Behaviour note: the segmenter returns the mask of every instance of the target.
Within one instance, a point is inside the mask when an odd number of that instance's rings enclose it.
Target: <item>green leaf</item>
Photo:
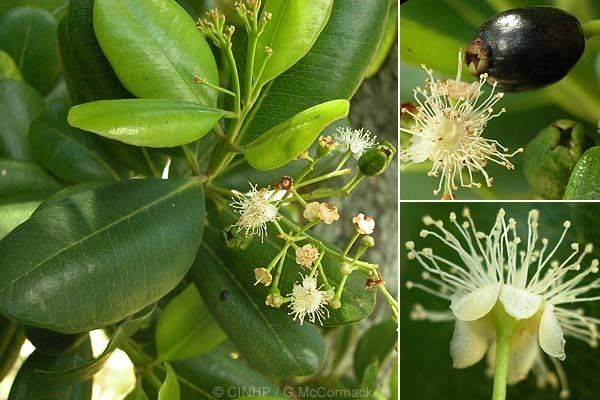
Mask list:
[[[357,344],[354,356],[354,361],[353,365],[356,378],[360,380],[364,379],[364,374],[369,365],[375,362],[382,363],[385,358],[397,345],[398,335],[397,329],[398,325],[393,320],[386,320],[370,327],[362,336]]]
[[[149,311],[145,309],[140,316],[127,320],[117,327],[106,347],[102,354],[96,358],[84,363],[80,363],[72,368],[57,370],[49,370],[41,368],[34,371],[39,378],[44,381],[53,384],[72,384],[84,382],[90,379],[101,370],[114,351],[130,337],[138,331],[145,328],[150,324],[152,315],[156,307],[150,307]]]
[[[20,160],[30,160],[31,158],[27,135],[30,122],[35,118],[44,110],[45,106],[44,101],[38,93],[34,89],[24,82],[11,80],[2,80],[0,83],[0,157],[5,157]]]
[[[54,356],[44,355],[36,351],[31,354],[19,370],[10,391],[8,400],[90,400],[92,396],[92,388],[93,384],[92,380],[82,383],[74,385],[64,384],[50,384],[41,379],[36,375],[35,370],[39,369],[56,370],[66,368],[88,360],[92,357],[92,351],[89,338],[74,351],[62,353]]]
[[[178,381],[177,375],[170,365],[167,363],[165,363],[166,367],[166,377],[164,382],[159,391],[158,396],[158,400],[179,400],[181,396],[180,395],[180,389]]]
[[[152,99],[127,99],[123,100],[107,100],[97,101],[76,106],[69,111],[68,120],[72,126],[93,132],[110,139],[137,146],[154,147],[173,147],[193,142],[208,133],[225,112],[218,109],[204,107],[194,103],[174,100]]]
[[[275,78],[295,64],[310,50],[325,26],[329,18],[334,0],[268,0],[265,5],[263,13],[269,12],[273,15],[271,21],[267,23],[258,41],[254,67],[254,78],[261,85]],[[265,63],[267,57],[264,51],[265,47],[269,47],[274,51]],[[260,70],[264,64],[264,70],[261,75]]]
[[[334,1],[330,17],[325,27],[310,51],[301,60],[263,89],[258,101],[259,107],[242,132],[244,143],[249,143],[275,126],[287,120],[302,111],[315,105],[336,99],[350,99],[361,82],[384,32],[385,21],[390,0],[351,1]]]
[[[0,14],[0,48],[5,51],[14,59],[25,79],[33,86],[43,94],[47,94],[55,85],[60,72],[60,68],[57,53],[57,41],[56,37],[57,23],[54,17],[46,11],[31,7],[16,7]]]
[[[136,386],[133,390],[128,393],[124,400],[150,400],[141,386]]]
[[[58,35],[59,52],[64,72],[65,81],[72,99],[77,104],[98,100],[109,99],[128,98],[132,96],[119,81],[107,59],[104,55],[96,38],[93,27],[93,0],[70,1],[67,15],[59,22]]]
[[[228,353],[219,347],[201,356],[173,362],[171,364],[178,376],[181,390],[181,398],[185,400],[226,400],[236,398],[242,393],[251,393],[251,390],[259,390],[266,395],[275,395],[279,393],[279,388],[264,376],[249,367],[240,359],[234,358]],[[222,396],[216,397],[215,387],[221,389]]]
[[[331,123],[348,115],[349,105],[348,100],[333,100],[312,107],[297,114],[293,117],[271,129],[255,141],[247,145],[243,150],[245,158],[252,167],[261,170],[268,170],[283,166],[288,162],[295,159],[309,148],[323,130]]]
[[[161,298],[179,283],[192,263],[202,236],[204,221],[204,197],[201,183],[197,178],[176,180],[133,180],[79,193],[59,202],[43,207],[28,220],[0,241],[0,258],[3,264],[3,272],[0,276],[0,313],[20,322],[65,333],[76,333],[106,326],[124,319]]]
[[[169,361],[197,356],[205,353],[223,341],[226,337],[207,309],[194,284],[190,285],[167,305],[161,314],[156,327],[156,338],[157,352],[160,360]]]
[[[235,253],[227,249],[218,230],[208,227],[204,236],[204,240],[191,271],[194,281],[208,308],[223,330],[252,367],[263,373],[281,377],[312,374],[321,366],[325,352],[325,345],[317,329],[309,324],[300,325],[284,312],[265,306],[266,293],[254,285],[252,269],[248,264],[249,260],[263,266],[265,259],[264,254],[257,253],[265,246],[253,247],[254,252]]]
[[[564,199],[571,200],[596,200],[600,199],[600,147],[596,146],[586,151],[576,164],[570,177],[564,195]]]
[[[61,189],[61,185],[41,168],[37,165],[32,163],[0,158],[0,203],[4,203],[18,199],[42,199],[53,193]]]
[[[358,388],[366,389],[370,389],[374,391],[377,387],[377,377],[379,369],[379,361],[375,361],[366,366],[363,372],[361,380]],[[363,397],[366,399],[374,398],[368,395]]]
[[[386,23],[384,33],[376,52],[365,74],[365,80],[377,74],[387,59],[394,44],[398,37],[397,31],[398,27],[398,4],[397,0],[394,0],[391,5],[386,19]]]
[[[67,114],[69,107],[65,104],[58,102],[50,105],[44,113],[31,123],[29,134],[30,147],[35,160],[53,174],[65,182],[78,183],[93,181],[111,181],[120,180],[120,175],[123,175],[123,169],[113,163],[109,155],[102,147],[102,143],[99,138],[88,133],[72,127],[67,122]]]
[[[10,372],[14,364],[19,357],[21,346],[25,340],[25,336],[19,326],[14,322],[0,316],[0,381],[2,381],[6,375]]]
[[[0,51],[0,80],[8,79],[20,81],[23,79],[21,73],[15,63],[11,56],[7,53],[3,51]]]
[[[4,237],[16,227],[28,219],[40,204],[42,202],[35,200],[31,201],[23,201],[14,203],[0,204],[0,240]]]
[[[215,107],[218,93],[204,85],[196,84],[193,78],[197,75],[214,85],[218,85],[218,71],[214,57],[208,44],[204,38],[197,30],[194,22],[186,12],[174,0],[95,0],[93,20],[96,35],[102,49],[120,80],[129,91],[139,98],[160,98],[180,100],[199,103],[206,106]]]

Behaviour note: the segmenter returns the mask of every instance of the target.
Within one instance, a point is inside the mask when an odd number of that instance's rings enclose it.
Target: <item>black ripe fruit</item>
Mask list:
[[[585,38],[578,20],[573,16],[559,9],[551,7],[525,7],[506,11],[495,16],[483,24],[466,50],[465,61],[471,73],[476,76],[487,73],[490,82],[497,82],[499,88],[505,91],[519,91],[535,89],[561,80],[577,62],[583,53],[585,45]]]

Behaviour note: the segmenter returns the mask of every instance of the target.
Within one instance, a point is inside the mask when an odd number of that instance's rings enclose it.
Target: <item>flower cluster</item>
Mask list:
[[[489,161],[511,169],[515,169],[509,159],[524,150],[520,148],[511,153],[496,140],[484,138],[483,133],[489,121],[505,112],[504,108],[497,112],[493,109],[503,96],[501,92],[496,93],[496,83],[492,84],[492,91],[486,96],[482,89],[487,79],[487,74],[482,74],[478,82],[468,83],[461,81],[462,57],[459,51],[458,73],[455,80],[434,80],[433,71],[422,65],[428,76],[424,88],[418,87],[413,91],[417,107],[403,107],[402,112],[410,116],[413,124],[408,128],[400,128],[411,136],[410,146],[401,152],[401,160],[405,166],[424,162],[428,160],[433,163],[428,175],[439,178],[439,184],[433,195],[443,192],[443,198],[452,199],[454,190],[458,190],[458,184],[463,187],[479,187],[482,185],[474,180],[474,173],[481,172],[487,186],[491,186],[493,181],[485,169]]]
[[[598,259],[586,260],[593,250],[592,244],[581,245],[572,242],[569,255],[561,259],[556,258],[571,225],[569,221],[564,222],[562,234],[554,246],[547,238],[540,238],[538,229],[539,211],[531,210],[527,220],[527,235],[525,243],[517,231],[517,220],[510,218],[506,221],[504,209],[499,211],[495,222],[488,232],[478,231],[468,210],[463,211],[464,222],[459,223],[455,213],[450,214],[450,228],[445,227],[444,222],[425,216],[423,222],[436,230],[422,230],[419,236],[436,238],[443,247],[448,247],[457,255],[456,260],[437,255],[432,248],[415,249],[415,242],[407,241],[408,258],[418,261],[423,268],[422,278],[426,283],[406,282],[407,288],[417,288],[450,302],[450,312],[427,311],[420,305],[416,305],[411,315],[413,319],[437,321],[455,321],[455,329],[450,348],[455,368],[465,368],[478,362],[487,352],[490,371],[494,369],[494,355],[499,325],[499,315],[505,315],[505,320],[513,321],[515,326],[510,341],[508,384],[524,380],[530,371],[537,374],[539,386],[562,384],[561,397],[566,398],[570,394],[564,373],[558,361],[566,360],[564,335],[583,340],[593,347],[598,345],[600,319],[587,316],[581,308],[569,308],[573,304],[600,300],[600,296],[587,294],[600,288],[600,279],[587,280],[588,276],[598,273]],[[549,356],[559,377],[548,371],[544,361],[543,353]]]
[[[383,291],[384,283],[377,271],[377,265],[360,260],[366,251],[375,244],[371,235],[375,229],[375,219],[360,212],[351,219],[355,226],[354,235],[350,238],[342,251],[332,249],[311,235],[311,230],[319,224],[330,225],[341,219],[338,207],[330,202],[317,200],[347,194],[365,177],[360,172],[341,188],[320,188],[301,194],[302,189],[335,177],[351,174],[353,169],[345,167],[352,155],[358,158],[375,143],[369,132],[347,128],[338,130],[335,140],[328,136],[319,138],[314,157],[307,153],[304,159],[309,161],[305,169],[296,177],[284,176],[272,189],[268,187],[260,189],[250,183],[251,190],[247,193],[234,192],[230,207],[240,216],[232,227],[248,236],[259,236],[263,241],[268,234],[270,225],[277,230],[282,246],[277,254],[268,265],[254,268],[254,284],[269,287],[266,305],[277,308],[288,303],[291,315],[302,324],[305,319],[313,323],[322,323],[329,315],[329,308],[336,309],[342,306],[342,295],[348,276],[356,271],[362,272]],[[295,259],[294,272],[301,273],[301,281],[295,281],[290,294],[282,295],[279,286],[283,270],[290,267],[286,260],[291,251]],[[319,171],[316,176],[310,176],[316,164],[334,149],[342,153],[341,160],[332,172]],[[343,278],[334,288],[328,280],[334,260]],[[291,220],[280,210],[285,207],[296,208],[300,221]],[[388,301],[397,315],[397,305],[390,295]]]

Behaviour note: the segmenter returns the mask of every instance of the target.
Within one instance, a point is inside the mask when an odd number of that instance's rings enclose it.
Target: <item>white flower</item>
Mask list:
[[[355,159],[357,159],[367,150],[371,148],[375,145],[376,136],[371,137],[370,131],[364,131],[364,127],[358,130],[353,130],[349,127],[343,128],[339,127],[336,131],[334,137],[336,144],[336,149],[342,152],[351,151]]]
[[[246,235],[259,235],[262,239],[267,233],[267,223],[277,219],[278,209],[273,203],[279,199],[279,191],[273,191],[265,188],[258,190],[250,183],[251,188],[250,192],[246,194],[236,193],[232,199],[230,205],[236,213],[241,215],[235,225],[238,231],[244,230]]]
[[[317,282],[316,278],[305,276],[307,277],[303,277],[302,284],[296,283],[294,284],[290,305],[291,311],[289,314],[294,316],[294,320],[299,319],[301,326],[307,317],[312,324],[318,321],[322,326],[322,320],[329,317],[329,311],[326,307],[333,294],[329,291],[320,291],[321,287],[317,287]]]
[[[269,286],[272,282],[273,279],[272,276],[268,270],[264,268],[256,268],[254,269],[255,279],[255,286],[261,283],[265,286]]]
[[[410,146],[401,152],[400,157],[405,166],[424,162],[428,159],[434,163],[428,175],[439,178],[439,183],[434,195],[443,190],[445,199],[453,199],[452,191],[458,189],[457,182],[463,187],[479,187],[482,185],[474,181],[473,174],[478,172],[482,174],[488,187],[492,185],[493,178],[489,176],[485,168],[490,161],[509,169],[515,169],[509,158],[523,151],[521,148],[511,153],[496,140],[486,139],[482,135],[489,121],[505,112],[504,108],[494,114],[494,106],[503,97],[503,93],[495,93],[496,83],[494,83],[490,94],[484,96],[482,89],[488,74],[481,74],[479,82],[471,83],[461,82],[462,57],[459,51],[459,62],[456,80],[434,80],[433,71],[423,66],[428,76],[425,89],[418,87],[413,91],[418,110],[414,113],[407,108],[401,110],[413,118],[414,123],[409,129],[399,128],[411,135]]]
[[[561,367],[557,360],[565,360],[565,335],[588,342],[593,347],[597,346],[599,319],[586,316],[581,309],[564,308],[568,304],[600,300],[600,296],[585,295],[590,291],[600,288],[600,279],[589,281],[585,277],[598,272],[599,261],[595,258],[584,268],[583,261],[593,250],[591,243],[581,249],[578,243],[571,244],[571,254],[560,262],[553,258],[563,242],[570,226],[569,220],[564,223],[562,235],[556,244],[551,246],[546,238],[540,239],[538,229],[539,212],[533,209],[528,216],[526,245],[517,233],[517,222],[511,218],[506,221],[504,210],[500,210],[492,229],[486,233],[477,230],[468,210],[463,211],[464,220],[460,225],[454,212],[449,215],[454,234],[441,222],[426,216],[423,220],[426,225],[436,227],[437,231],[421,230],[421,237],[433,237],[457,253],[457,260],[450,260],[436,255],[431,247],[416,251],[414,242],[407,242],[408,258],[417,260],[424,269],[421,277],[430,284],[407,282],[407,288],[418,288],[450,302],[450,312],[428,312],[421,306],[416,306],[411,315],[413,319],[426,319],[434,321],[456,320],[450,351],[455,367],[462,368],[475,364],[488,352],[488,362],[493,370],[495,343],[495,325],[490,311],[499,304],[507,313],[518,321],[518,326],[511,340],[508,383],[515,383],[525,378],[531,369],[537,374],[539,385],[552,384],[557,381],[544,365],[543,353],[547,354],[555,365],[562,388],[561,396],[568,396],[568,387]]]
[[[327,224],[331,224],[339,219],[339,215],[337,207],[333,205],[327,203],[311,202],[306,205],[304,210],[303,215],[307,220],[312,221],[320,220]]]
[[[357,229],[359,233],[365,235],[369,235],[373,233],[375,226],[375,220],[371,217],[360,213],[351,220],[356,224]]]

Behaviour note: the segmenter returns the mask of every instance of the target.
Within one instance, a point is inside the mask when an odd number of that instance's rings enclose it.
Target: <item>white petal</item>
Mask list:
[[[453,360],[453,367],[458,368],[465,368],[473,365],[483,358],[494,335],[490,321],[486,318],[469,322],[456,320],[453,337],[450,346],[450,354]]]
[[[429,140],[418,136],[414,136],[410,139],[412,144],[407,148],[407,154],[414,163],[419,163],[424,161],[428,159],[431,154],[433,150],[433,143]]]
[[[461,320],[466,321],[473,321],[478,319],[489,313],[496,303],[501,287],[501,283],[494,283],[477,289],[474,291],[466,295],[459,298],[453,297],[452,302],[450,307],[456,317]]]
[[[536,334],[524,330],[515,332],[511,341],[509,353],[509,361],[507,382],[510,384],[516,383],[525,379],[532,368],[536,360],[539,353],[539,349]]]
[[[523,289],[517,288],[511,285],[504,285],[500,293],[500,299],[507,313],[518,320],[527,319],[534,315],[539,309],[543,300],[542,296],[531,293]]]
[[[549,355],[563,361],[567,357],[564,350],[565,342],[562,329],[558,320],[554,314],[554,306],[548,303],[545,308],[540,322],[539,335],[539,343],[541,348]]]

